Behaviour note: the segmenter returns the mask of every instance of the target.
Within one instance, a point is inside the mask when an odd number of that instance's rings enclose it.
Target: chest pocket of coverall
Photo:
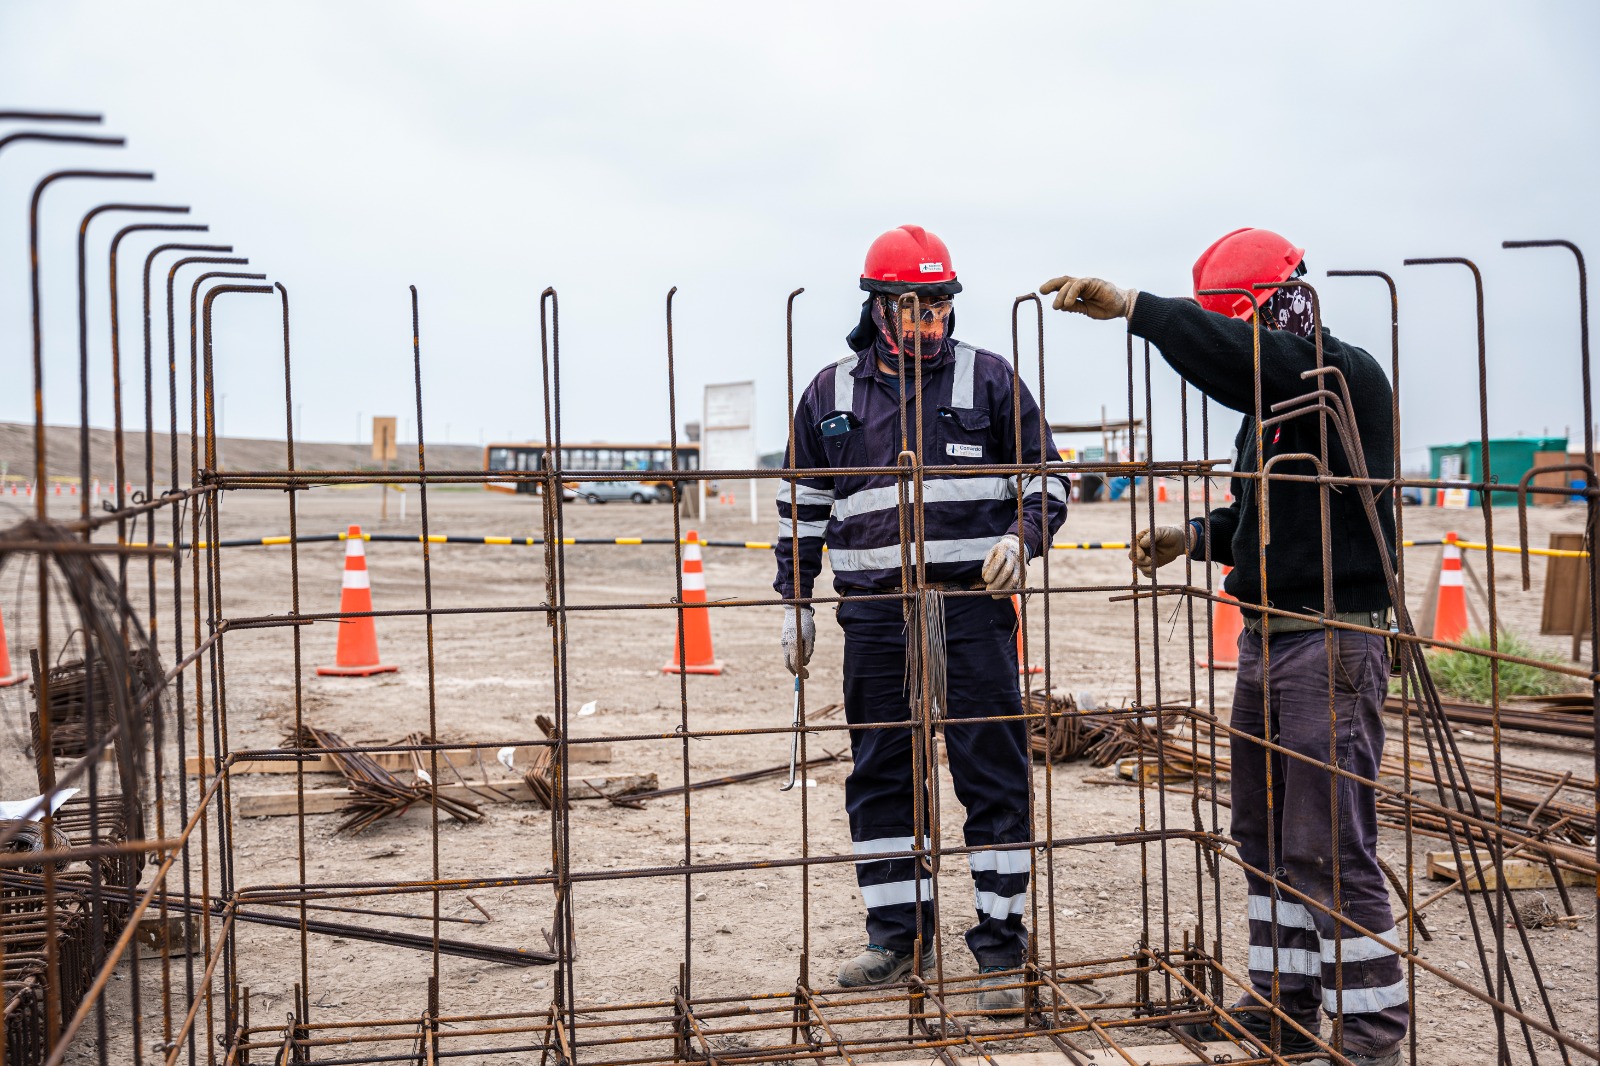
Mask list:
[[[824,433],[822,443],[828,467],[847,467],[869,465],[864,454],[864,432],[860,420],[852,414],[844,414],[849,421],[849,428],[846,432]],[[851,488],[852,475],[834,475],[836,489],[847,495]],[[827,421],[841,415],[837,413]]]
[[[928,465],[959,465],[992,464],[1002,460],[993,452],[990,430],[991,424],[990,415],[985,411],[941,406],[936,411],[933,455],[928,456]]]

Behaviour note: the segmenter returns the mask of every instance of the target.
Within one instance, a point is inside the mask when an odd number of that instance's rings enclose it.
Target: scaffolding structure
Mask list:
[[[75,521],[48,515],[43,380],[39,264],[40,200],[57,181],[142,181],[150,175],[112,170],[56,170],[39,181],[31,202],[32,372],[36,401],[34,517],[0,533],[0,575],[28,588],[28,604],[2,603],[14,646],[32,648],[36,730],[31,753],[42,798],[75,787],[73,799],[0,824],[0,967],[4,974],[3,1062],[332,1063],[531,1062],[598,1066],[958,1059],[996,1064],[1001,1051],[1052,1051],[1063,1064],[1141,1060],[1131,1049],[1156,1041],[1183,1044],[1198,1062],[1219,1061],[1179,1026],[1217,1021],[1234,1064],[1302,1061],[1252,1044],[1225,1008],[1252,995],[1277,1031],[1315,1038],[1340,1063],[1339,1032],[1310,1033],[1273,1001],[1256,996],[1223,920],[1243,907],[1223,886],[1224,867],[1244,868],[1228,832],[1224,778],[1229,741],[1247,739],[1268,759],[1307,757],[1233,728],[1196,653],[1211,646],[1212,605],[1224,602],[1210,567],[1188,561],[1177,579],[1129,577],[1117,586],[1058,582],[1047,551],[1022,590],[1022,663],[1044,671],[1021,716],[1048,746],[1059,731],[1106,723],[1135,735],[1139,820],[1112,834],[1074,834],[1057,827],[1051,771],[1034,778],[1029,840],[985,847],[945,840],[941,831],[939,733],[962,726],[937,714],[926,597],[989,596],[934,587],[924,574],[920,360],[902,366],[902,449],[895,466],[820,471],[897,477],[903,590],[881,596],[904,602],[921,682],[905,723],[868,727],[817,717],[802,679],[795,723],[731,730],[698,717],[686,673],[679,675],[675,730],[619,734],[585,724],[569,692],[573,618],[596,611],[662,612],[682,624],[686,610],[758,611],[841,599],[738,598],[685,607],[681,508],[672,509],[676,596],[647,602],[589,602],[571,594],[559,445],[563,435],[559,301],[553,288],[539,295],[538,360],[547,457],[540,471],[429,470],[420,295],[410,290],[417,451],[411,470],[307,470],[296,465],[289,287],[236,269],[203,270],[189,282],[189,359],[180,358],[180,269],[246,265],[226,244],[162,243],[144,261],[143,411],[126,419],[114,310],[112,379],[92,386],[115,391],[115,502],[96,513],[86,493]],[[914,739],[919,847],[874,858],[911,858],[935,885],[942,864],[988,850],[1029,855],[1028,956],[1007,978],[1026,992],[1026,1014],[999,1018],[975,1008],[978,976],[946,972],[941,931],[918,950],[938,953],[932,975],[877,989],[840,989],[813,965],[812,878],[858,858],[813,825],[814,804],[799,790],[799,846],[743,861],[708,862],[696,856],[694,750],[742,735],[793,737],[798,767],[810,766],[816,744],[870,728],[907,729]],[[1371,790],[1405,842],[1399,933],[1364,928],[1265,869],[1280,898],[1328,914],[1352,937],[1374,938],[1403,958],[1410,990],[1422,972],[1493,1010],[1500,1062],[1600,1061],[1600,1050],[1566,1029],[1504,871],[1511,857],[1539,859],[1555,873],[1600,873],[1592,814],[1582,831],[1536,822],[1522,796],[1594,811],[1596,780],[1526,781],[1503,765],[1497,692],[1489,764],[1462,755],[1421,652],[1440,643],[1415,632],[1405,608],[1406,574],[1398,556],[1387,576],[1397,615],[1392,632],[1316,616],[1329,642],[1348,631],[1392,640],[1403,701],[1399,786],[1323,762],[1325,772]],[[440,617],[529,613],[547,622],[551,732],[479,741],[483,751],[514,745],[549,751],[548,873],[518,873],[486,855],[474,871],[449,869],[440,856],[444,802],[429,792],[427,879],[318,880],[304,805],[296,818],[294,880],[252,884],[238,878],[234,855],[252,831],[233,809],[234,772],[243,761],[292,761],[302,802],[310,758],[410,753],[439,782],[446,748],[439,735],[434,626]],[[359,615],[411,619],[428,631],[426,734],[410,743],[332,746],[306,732],[303,629],[355,616],[306,610],[301,599],[298,494],[315,487],[381,483],[416,491],[424,606]],[[1383,507],[1405,536],[1401,487],[1434,488],[1428,480],[1369,477],[1349,391],[1336,368],[1311,374],[1302,397],[1255,413],[1258,433],[1293,419],[1316,419],[1347,468],[1307,453],[1292,468],[1240,474],[1213,457],[1209,401],[1180,385],[1180,420],[1169,429],[1156,420],[1149,346],[1127,337],[1125,424],[1148,426],[1146,459],[963,466],[963,473],[1014,479],[1020,519],[1026,481],[1064,472],[1179,486],[1186,521],[1211,509],[1217,478],[1300,483],[1358,495],[1376,538]],[[429,488],[491,482],[540,481],[544,600],[515,606],[435,606]],[[683,812],[680,862],[642,867],[586,866],[575,860],[571,751],[576,744],[652,744],[673,743]],[[514,1011],[480,1012],[441,991],[442,960],[476,947],[444,933],[443,902],[488,887],[514,890],[553,915],[548,950],[517,954],[554,972],[549,1000]],[[281,306],[284,469],[219,469],[213,321],[244,298],[274,299]],[[667,891],[681,895],[682,949],[674,985],[624,1003],[596,1001],[576,980],[577,928],[585,893],[601,886],[649,908]],[[707,922],[694,887],[705,878],[773,868],[798,871],[799,895],[769,919],[799,939],[797,953],[773,953],[774,985],[733,996],[706,991],[693,936]],[[1051,623],[1071,597],[1132,602],[1133,704],[1095,711],[1052,700]],[[1141,872],[1136,945],[1083,958],[1063,950],[1057,872],[1075,847],[1113,843]],[[228,648],[246,632],[288,628],[293,650],[295,743],[248,750],[229,739]],[[226,610],[226,497],[267,491],[286,499],[291,580],[281,612],[235,615]],[[427,995],[379,1017],[346,1017],[316,1001],[328,985],[315,960],[332,936],[426,954]],[[1431,962],[1415,913],[1416,843],[1445,839],[1460,870],[1497,876],[1495,891],[1463,893],[1480,966],[1464,973]],[[272,928],[298,956],[287,1016],[251,1017],[249,988],[270,964],[239,948],[243,924]],[[1044,442],[1047,359],[1040,299],[1025,295],[1012,303],[1013,396],[1027,361],[1038,382],[1039,424],[1015,428]],[[401,897],[428,899],[433,912],[428,935],[387,934],[321,917],[322,910],[378,906]],[[93,125],[95,116],[0,112],[0,120],[41,126],[0,137],[0,153],[18,138],[113,148],[120,138],[53,132],[59,124]],[[1588,555],[1589,663],[1555,669],[1583,681],[1600,709],[1599,565]],[[1576,257],[1584,332],[1579,361],[1587,455],[1594,453],[1582,253],[1565,241],[1517,241],[1506,248],[1564,247]],[[1395,470],[1401,445],[1397,284],[1380,270],[1336,270],[1384,282],[1391,307]],[[1467,269],[1477,288],[1479,414],[1489,463],[1482,278],[1468,259],[1407,260]],[[150,327],[152,264],[168,252],[166,378]],[[677,483],[810,476],[817,470],[670,470],[656,476]],[[90,213],[79,226],[80,342],[86,344],[83,241],[98,211],[184,213],[186,207],[111,203]],[[1160,630],[1174,616],[1190,666],[1186,686],[1163,686],[1159,660],[1174,653]],[[1485,528],[1489,632],[1499,631],[1488,471],[1479,490]],[[665,414],[677,433],[673,289],[665,300]],[[1128,540],[1156,522],[1154,491],[1127,493]],[[1581,463],[1587,540],[1593,546],[1600,501],[1594,470]],[[129,225],[111,245],[111,292],[116,293],[116,242],[135,230],[204,230],[196,224]],[[789,410],[794,411],[794,290],[787,299]],[[124,439],[143,437],[144,470],[127,469]],[[156,430],[167,432],[169,478],[156,478]],[[1086,981],[1110,982],[1125,992],[1098,1000],[1082,992]],[[1506,653],[1444,644],[1458,652],[1547,667]],[[79,460],[88,483],[87,373]],[[636,472],[584,470],[584,481],[631,480]],[[1331,581],[1331,535],[1324,521],[1324,583]],[[1193,775],[1195,788],[1173,790],[1178,764]],[[1198,421],[1200,454],[1190,456],[1190,419]],[[1028,642],[1030,617],[1041,625],[1042,649]],[[182,783],[191,759],[199,768],[193,792]],[[1258,604],[1267,616],[1310,618]]]

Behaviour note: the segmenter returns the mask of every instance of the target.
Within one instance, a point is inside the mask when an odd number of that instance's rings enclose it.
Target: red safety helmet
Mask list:
[[[1273,231],[1248,227],[1235,230],[1218,239],[1197,259],[1193,267],[1193,281],[1197,300],[1204,309],[1235,318],[1248,319],[1253,313],[1252,301],[1240,294],[1201,296],[1200,291],[1220,289],[1250,289],[1257,284],[1282,282],[1293,276],[1304,258],[1304,250]],[[1254,289],[1257,306],[1263,304],[1277,289]]]
[[[953,267],[948,249],[940,238],[917,225],[902,225],[879,236],[868,249],[860,284],[862,290],[890,295],[914,292],[923,297],[949,297],[963,290]]]

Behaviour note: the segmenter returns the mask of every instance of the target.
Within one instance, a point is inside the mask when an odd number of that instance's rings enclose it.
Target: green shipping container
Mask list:
[[[1525,473],[1533,468],[1537,452],[1566,452],[1568,444],[1567,438],[1542,437],[1538,438],[1491,438],[1489,442],[1493,483],[1510,486],[1506,489],[1496,489],[1491,494],[1493,506],[1515,506],[1517,498],[1516,487]],[[1430,446],[1430,477],[1436,480],[1484,481],[1481,441],[1471,441],[1465,443]],[[1469,506],[1480,506],[1479,493],[1469,492]],[[1430,499],[1425,502],[1431,505],[1437,501]]]

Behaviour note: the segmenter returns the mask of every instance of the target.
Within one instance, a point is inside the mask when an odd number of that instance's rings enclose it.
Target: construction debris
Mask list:
[[[285,742],[303,749],[326,749],[349,785],[348,797],[339,809],[350,815],[335,831],[359,833],[383,818],[400,814],[415,805],[436,802],[440,810],[460,822],[476,821],[483,816],[476,805],[430,782],[405,783],[365,753],[342,750],[351,747],[337,734],[308,725],[303,726]]]
[[[52,753],[55,758],[82,758],[88,749],[88,713],[92,701],[102,719],[97,727],[103,732],[110,724],[106,719],[114,679],[110,660],[96,655],[92,674],[83,659],[71,660],[49,669],[46,687],[50,712],[50,732]],[[133,692],[129,693],[135,705],[162,686],[161,669],[153,652],[145,648],[129,649],[124,661]],[[29,687],[35,706],[29,717],[35,752],[39,743],[39,688],[36,677]]]

